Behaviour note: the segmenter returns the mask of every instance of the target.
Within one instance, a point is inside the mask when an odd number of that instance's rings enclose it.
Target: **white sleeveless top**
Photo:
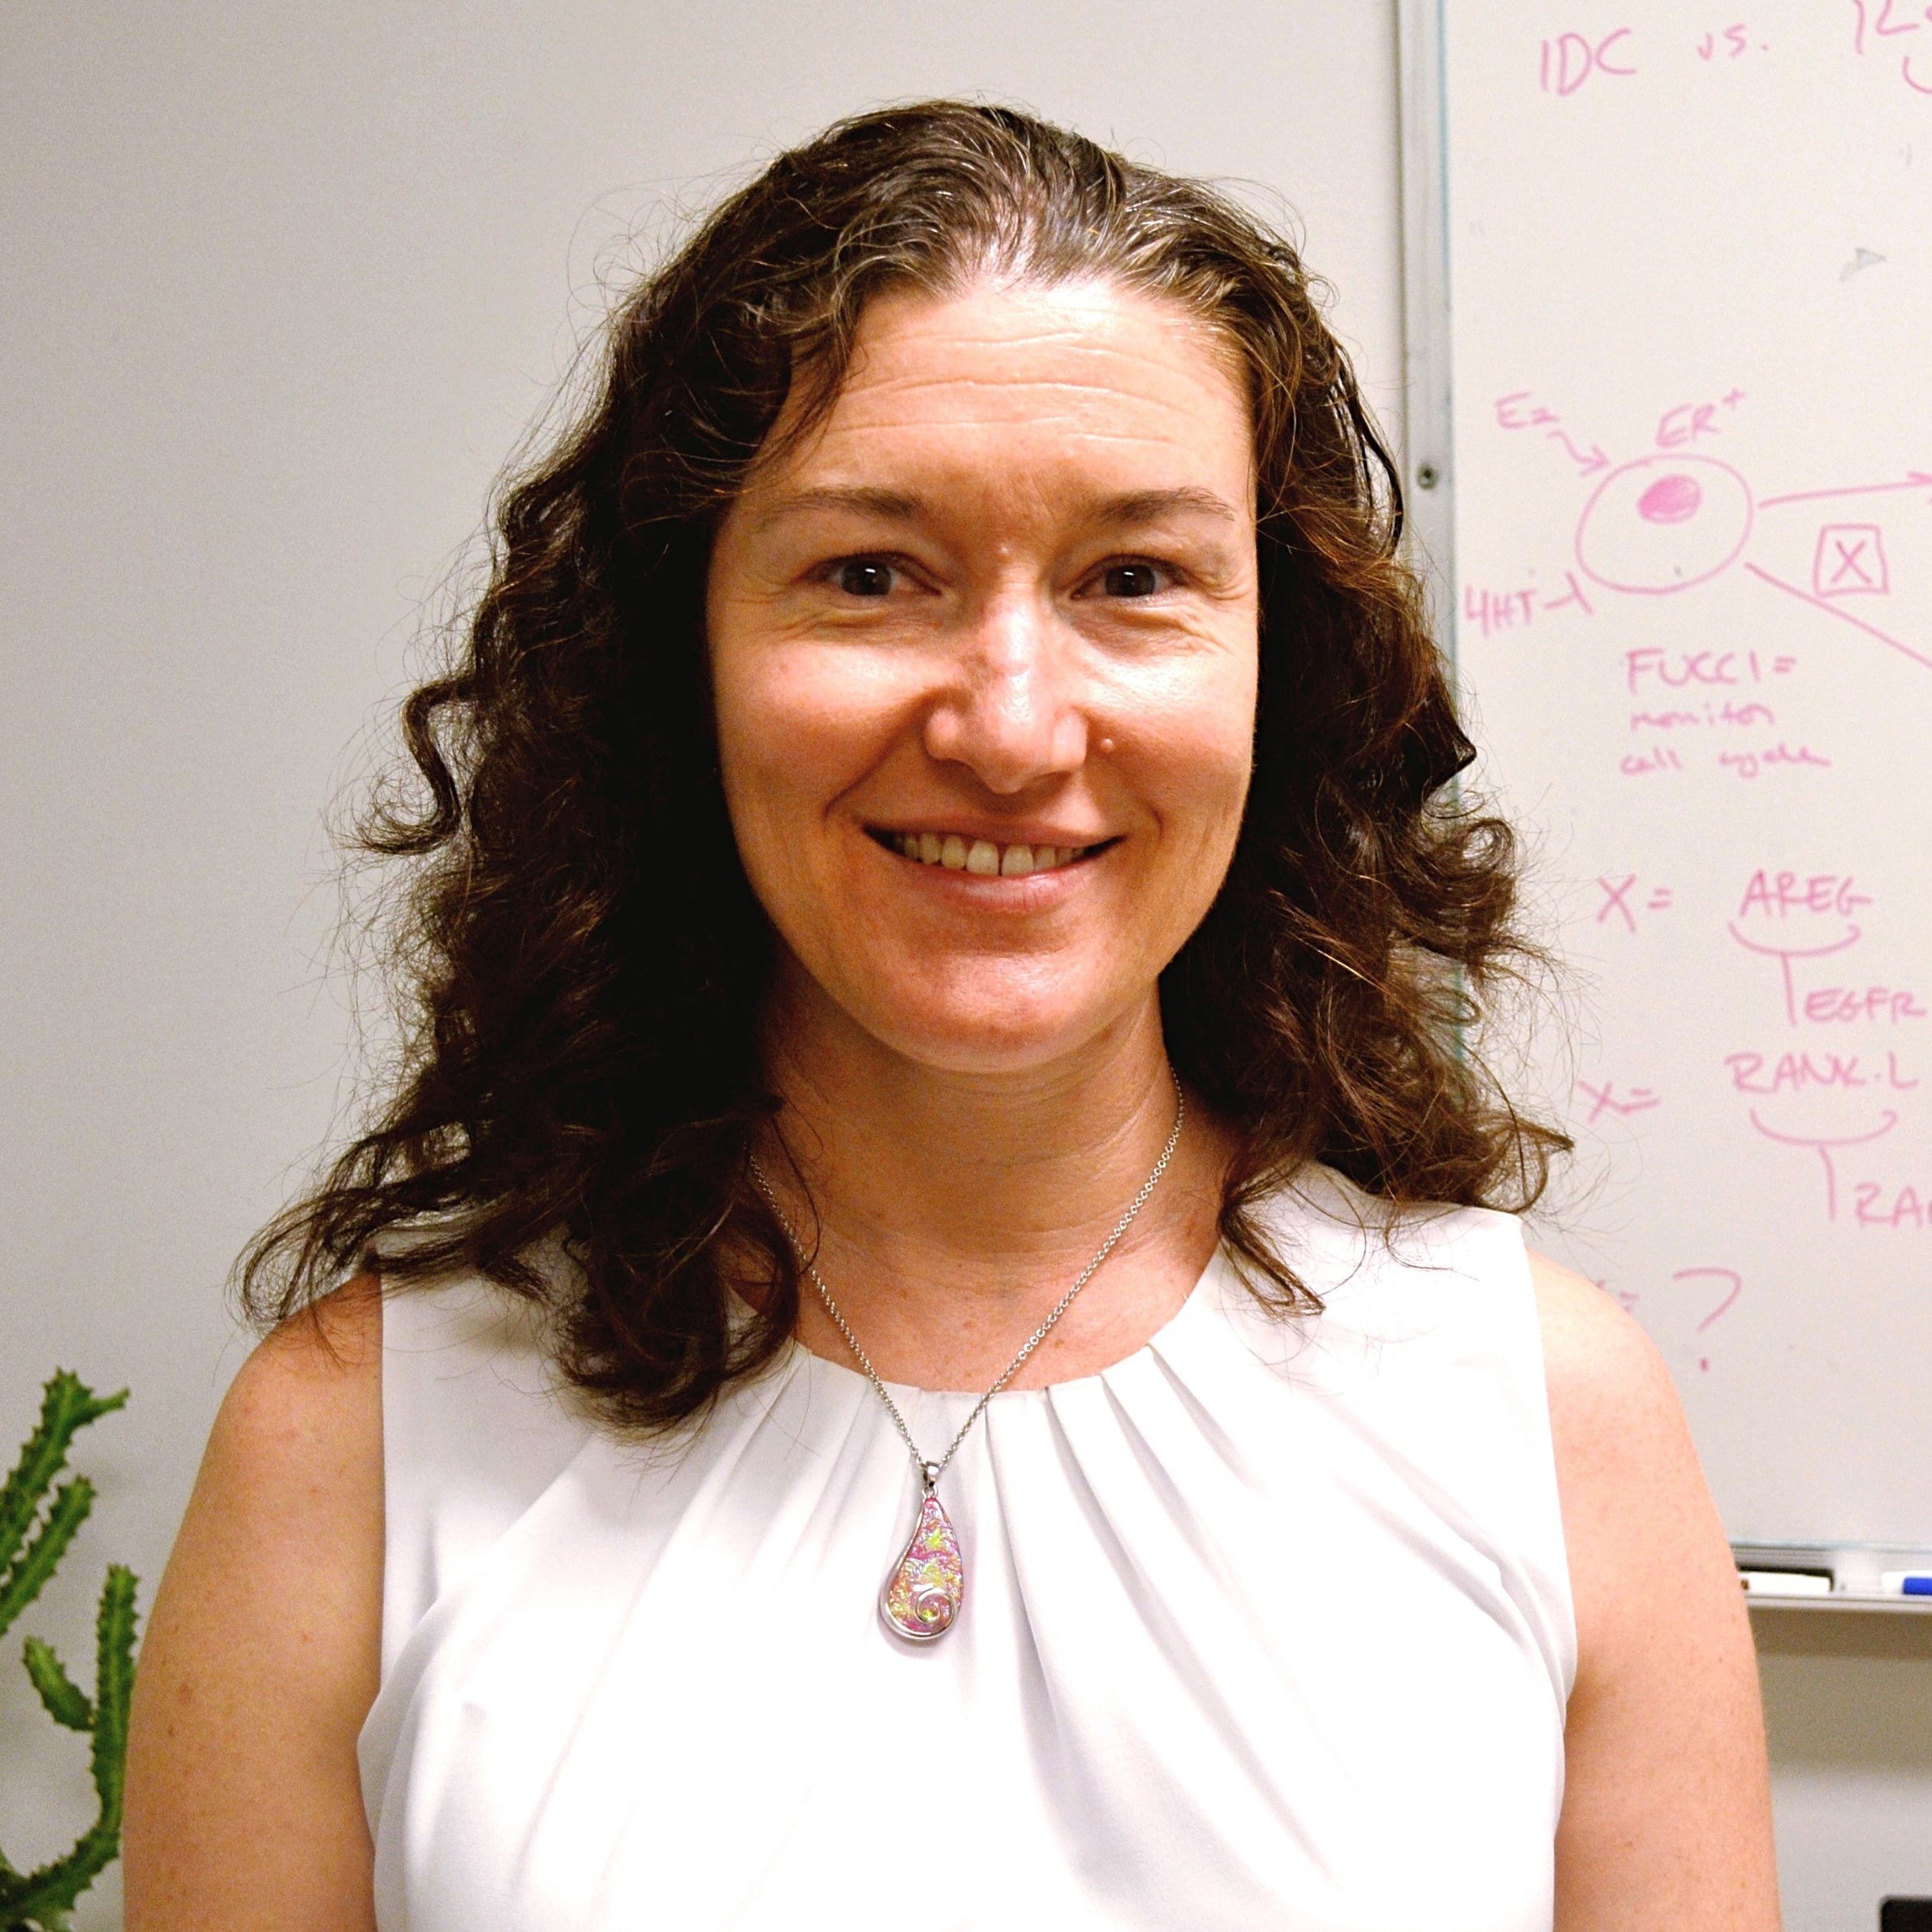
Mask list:
[[[1218,1257],[1175,1317],[1141,1351],[1097,1375],[996,1397],[941,1482],[964,1550],[968,1594],[957,1625],[937,1643],[909,1646],[882,1627],[876,1598],[913,1521],[918,1486],[906,1450],[864,1378],[796,1345],[671,1442],[637,1443],[597,1428],[554,1386],[524,1306],[475,1281],[403,1294],[386,1303],[384,1378],[387,1520],[382,1685],[360,1744],[382,1932],[774,1932],[823,1926],[977,1932],[1032,1928],[1287,1929],[1306,1932],[1548,1932],[1575,1636],[1536,1313],[1518,1223],[1465,1209],[1404,1223],[1391,1248],[1356,1224],[1374,1205],[1320,1170],[1269,1210],[1287,1257],[1328,1305],[1293,1323],[1266,1315]],[[937,1454],[977,1398],[894,1388],[917,1440]]]

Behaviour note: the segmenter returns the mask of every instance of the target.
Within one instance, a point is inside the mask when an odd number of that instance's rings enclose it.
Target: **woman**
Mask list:
[[[1516,1222],[1556,1142],[1490,1091],[1461,1035],[1512,957],[1510,841],[1449,788],[1469,757],[1395,541],[1395,481],[1294,253],[1220,199],[1012,112],[943,103],[862,118],[775,162],[625,305],[583,425],[504,501],[494,573],[459,666],[405,714],[427,801],[379,819],[379,848],[415,858],[416,1057],[387,1116],[253,1254],[253,1287],[288,1317],[371,1251],[375,1267],[271,1335],[227,1399],[147,1638],[130,1775],[129,1926],[166,1928],[886,1926],[1770,1927],[1776,1917],[1752,1651],[1732,1569],[1665,1372],[1640,1332],[1589,1284],[1524,1254]]]

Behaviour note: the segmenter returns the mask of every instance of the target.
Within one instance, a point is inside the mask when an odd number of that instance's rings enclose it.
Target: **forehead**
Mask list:
[[[1213,327],[1182,306],[1102,281],[1046,286],[982,282],[946,297],[897,293],[876,299],[862,314],[845,381],[823,421],[775,467],[791,482],[873,480],[880,467],[938,474],[998,469],[1008,481],[1072,472],[1115,488],[1208,487],[1238,502],[1253,501],[1251,415],[1235,351]]]

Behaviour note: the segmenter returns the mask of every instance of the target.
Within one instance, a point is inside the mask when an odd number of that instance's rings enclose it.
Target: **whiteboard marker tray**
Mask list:
[[[1932,1576],[1932,1550],[1907,1546],[1736,1543],[1731,1548],[1750,1607],[1913,1615],[1932,1614],[1932,1594],[1904,1593],[1896,1580],[1902,1575]],[[1780,1588],[1780,1578],[1790,1577],[1790,1588]]]

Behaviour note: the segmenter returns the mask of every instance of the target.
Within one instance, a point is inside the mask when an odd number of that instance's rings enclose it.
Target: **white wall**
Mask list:
[[[1019,101],[1176,170],[1250,179],[1296,209],[1375,405],[1394,413],[1400,369],[1392,7],[1384,0],[736,0],[377,5],[371,0],[72,6],[15,0],[0,15],[0,1207],[10,1238],[0,1292],[0,1455],[26,1429],[43,1377],[58,1363],[135,1397],[80,1445],[103,1499],[53,1591],[15,1629],[54,1635],[84,1664],[92,1593],[108,1559],[132,1561],[150,1601],[215,1404],[244,1350],[221,1289],[233,1253],[296,1180],[335,1114],[349,1028],[322,817],[407,682],[423,602],[477,524],[489,478],[551,392],[635,233],[665,235],[669,209],[701,207],[783,144],[880,99],[972,90]],[[1796,1875],[1830,1887],[1844,1805],[1884,1793],[1891,1836],[1928,1822],[1928,1666],[1913,1658],[1792,1657],[1772,1679],[1775,1720],[1802,1742],[1887,1671],[1865,1733],[1836,1757],[1792,1759]],[[18,1863],[62,1846],[88,1809],[80,1753],[41,1717],[15,1662],[0,1657],[0,1844]],[[119,1922],[112,1881],[83,1906],[80,1932]],[[1792,1915],[1795,1927],[1870,1926],[1865,1905],[1849,1917]]]

